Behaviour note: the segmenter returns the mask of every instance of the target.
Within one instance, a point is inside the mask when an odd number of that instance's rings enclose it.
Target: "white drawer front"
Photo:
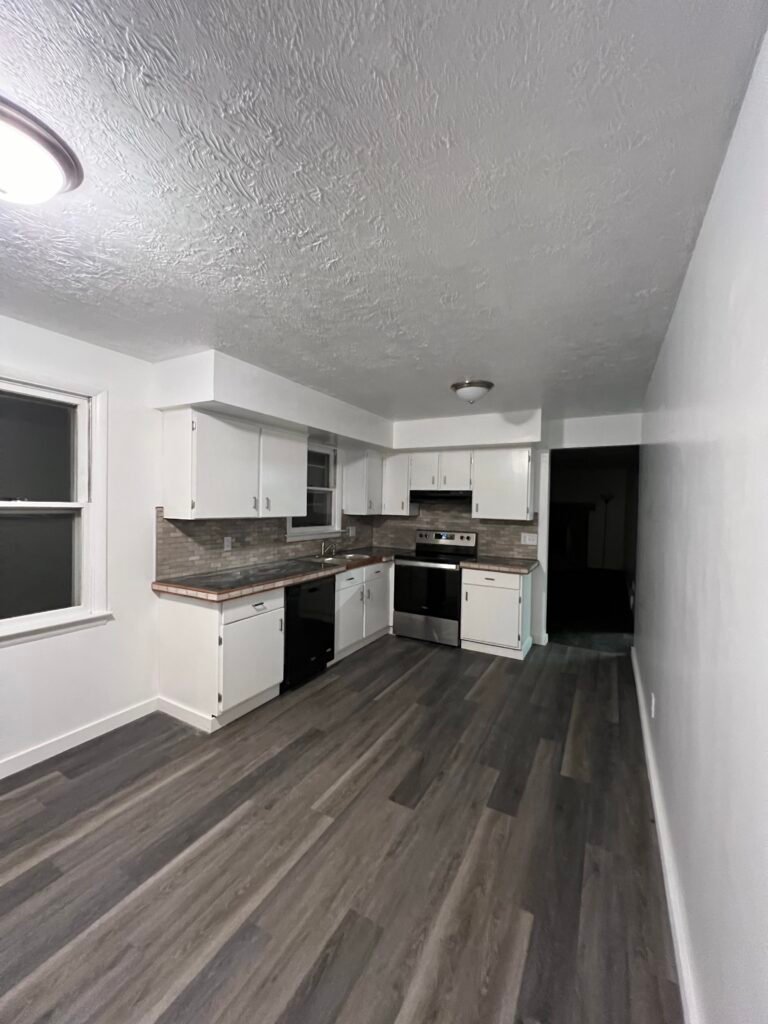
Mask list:
[[[364,581],[368,582],[375,579],[386,577],[390,570],[393,563],[378,563],[364,567]]]
[[[222,622],[226,625],[254,615],[262,614],[279,609],[284,608],[284,588],[275,590],[259,593],[224,602],[222,610]]]
[[[362,584],[364,580],[363,567],[351,570],[346,570],[336,575],[336,589],[337,591]]]
[[[463,569],[463,584],[468,585],[495,587],[506,589],[519,590],[521,578],[519,574],[507,572],[489,571]]]

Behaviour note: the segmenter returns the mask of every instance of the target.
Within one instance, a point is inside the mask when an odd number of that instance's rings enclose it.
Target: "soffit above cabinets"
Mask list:
[[[2,206],[0,312],[154,361],[213,347],[389,420],[462,415],[448,385],[466,374],[496,381],[483,411],[545,407],[551,415],[591,415],[637,409],[671,313],[768,16],[765,0],[615,0],[608,2],[371,3],[363,0],[328,5],[307,0],[84,0],[72,4],[19,0],[3,7],[2,93],[41,117],[74,146],[86,172],[83,186],[40,207]]]

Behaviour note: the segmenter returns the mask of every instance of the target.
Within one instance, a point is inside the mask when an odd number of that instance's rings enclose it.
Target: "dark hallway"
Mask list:
[[[610,651],[626,650],[632,640],[636,545],[639,448],[635,446],[617,447],[555,450],[551,456],[548,618],[548,632],[550,641]]]

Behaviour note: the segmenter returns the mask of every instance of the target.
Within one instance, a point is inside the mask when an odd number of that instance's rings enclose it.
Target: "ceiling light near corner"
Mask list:
[[[38,204],[46,201],[58,194],[76,188],[83,179],[82,167],[71,148],[49,128],[32,115],[6,100],[0,97],[0,199],[17,204]]]
[[[471,404],[484,397],[494,386],[493,382],[481,380],[465,380],[451,385],[452,389],[458,398]]]

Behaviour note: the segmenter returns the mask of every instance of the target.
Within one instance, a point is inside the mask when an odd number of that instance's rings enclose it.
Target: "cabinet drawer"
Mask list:
[[[284,608],[284,588],[276,590],[258,593],[224,602],[222,610],[222,621],[224,625],[236,622],[242,619]]]
[[[338,591],[362,584],[364,580],[363,567],[352,570],[347,570],[336,575],[336,590]]]
[[[391,563],[379,563],[363,567],[364,581],[367,582],[377,578],[386,577],[390,570]]]
[[[463,584],[515,590],[520,590],[520,575],[516,573],[463,569]]]

